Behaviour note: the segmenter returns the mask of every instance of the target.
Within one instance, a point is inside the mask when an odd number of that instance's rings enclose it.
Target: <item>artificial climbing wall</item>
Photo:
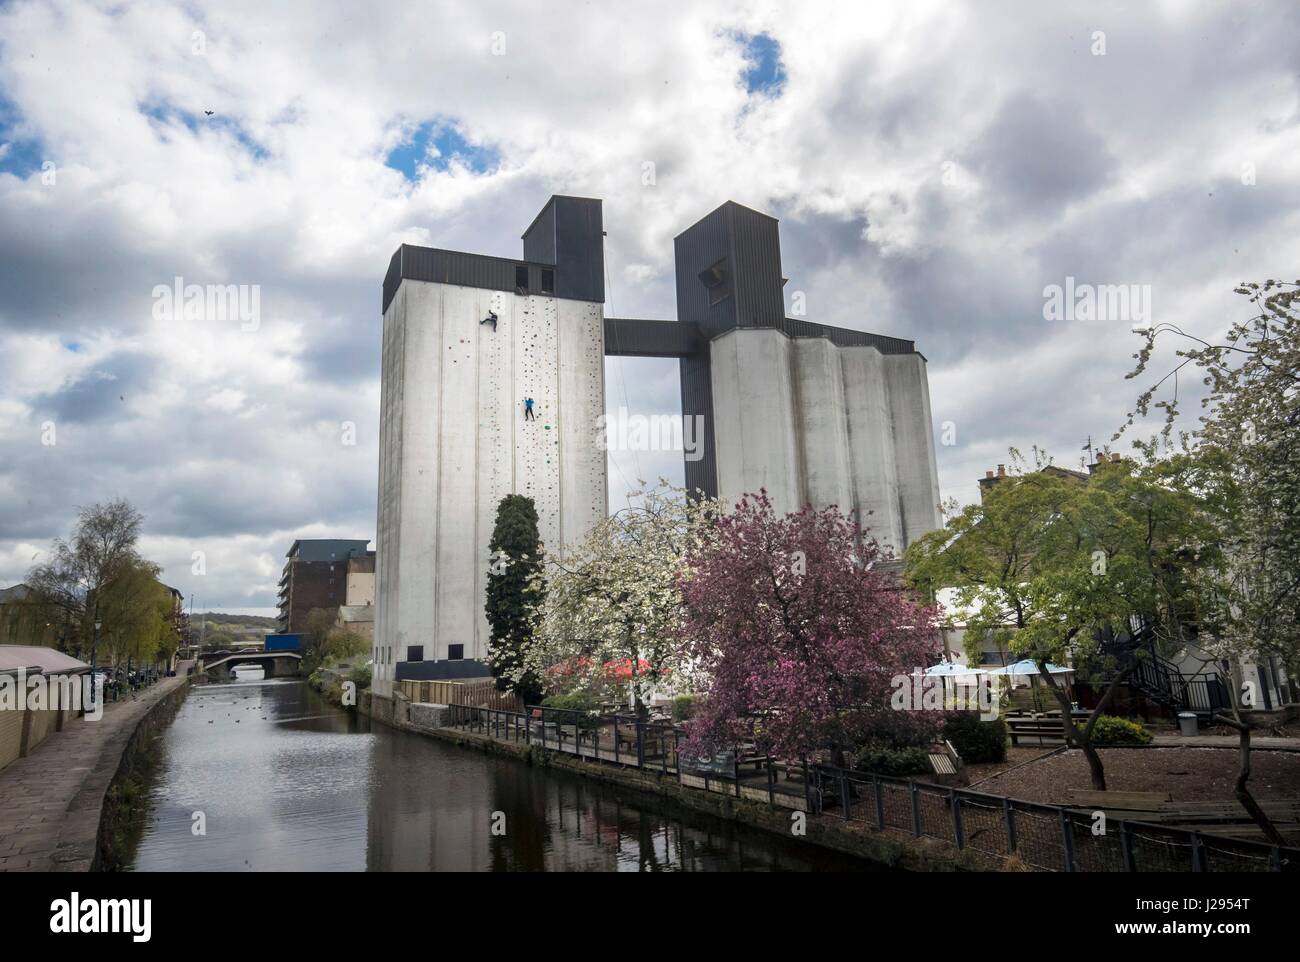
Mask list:
[[[526,494],[536,502],[541,537],[549,552],[581,539],[606,512],[605,453],[597,442],[598,419],[603,413],[603,309],[601,304],[404,279],[385,316],[378,527],[376,652],[391,647],[394,661],[406,660],[408,645],[423,645],[425,660],[446,659],[449,645],[463,643],[465,659],[486,658],[488,629],[484,611],[489,542],[499,501],[508,493]],[[524,398],[533,398],[535,420],[524,420]],[[392,676],[376,667],[376,681]],[[480,322],[495,312],[496,326]]]

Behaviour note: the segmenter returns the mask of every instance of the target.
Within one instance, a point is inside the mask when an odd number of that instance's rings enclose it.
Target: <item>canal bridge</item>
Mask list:
[[[236,653],[219,654],[209,659],[200,657],[195,672],[207,674],[210,680],[229,680],[232,676],[233,670],[240,667],[258,667],[263,669],[266,678],[294,675],[298,674],[302,656],[296,652],[284,651],[253,651]]]

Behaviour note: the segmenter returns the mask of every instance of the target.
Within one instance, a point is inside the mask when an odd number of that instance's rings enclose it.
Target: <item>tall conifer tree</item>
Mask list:
[[[491,630],[488,661],[499,690],[516,692],[528,704],[536,703],[542,696],[540,679],[534,672],[518,672],[532,639],[534,615],[542,599],[543,590],[539,575],[542,563],[537,514],[533,500],[526,496],[510,494],[503,498],[498,507],[497,517],[489,546],[490,560],[485,610]]]

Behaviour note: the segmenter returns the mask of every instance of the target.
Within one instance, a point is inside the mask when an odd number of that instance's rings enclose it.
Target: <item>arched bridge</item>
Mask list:
[[[247,652],[216,655],[211,661],[201,657],[195,670],[200,673],[206,673],[211,680],[227,680],[231,677],[233,669],[240,667],[259,667],[263,669],[266,678],[298,674],[301,655],[295,652],[285,651],[272,651],[270,652]]]

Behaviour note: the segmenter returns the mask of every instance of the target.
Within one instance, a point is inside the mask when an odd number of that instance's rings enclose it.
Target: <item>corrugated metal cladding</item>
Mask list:
[[[552,196],[523,235],[523,261],[402,244],[393,258],[384,281],[382,311],[386,311],[402,278],[503,291],[516,291],[516,269],[527,270],[527,293],[604,303],[603,219],[600,199]],[[550,272],[550,290],[542,289],[542,271]]]
[[[784,315],[778,220],[729,200],[675,238],[677,300],[679,319],[698,322],[711,336],[736,327],[777,326]],[[723,298],[712,298],[700,275],[719,261],[724,261]]]
[[[393,255],[383,282],[382,307],[381,313],[384,313],[395,295],[401,279],[401,268],[402,248],[401,245]]]
[[[522,236],[523,242],[524,259],[541,263],[556,263],[555,200],[553,196],[535,218],[533,222]]]
[[[557,271],[552,265],[407,245],[402,245],[393,260],[398,266],[398,281],[408,279],[511,292],[516,290],[516,269],[522,267],[527,271],[527,293],[542,294],[542,270]],[[386,311],[397,289],[397,283],[390,285],[387,277],[384,286],[382,310]]]
[[[677,312],[679,320],[697,323],[712,335],[735,326],[735,308],[734,297],[728,296],[711,306],[708,289],[698,276],[715,263],[730,256],[730,237],[726,222],[725,204],[700,220],[674,239],[676,278]],[[734,272],[730,270],[724,283],[729,285],[734,282]]]
[[[785,315],[778,221],[768,216],[734,203],[728,205],[736,280],[736,320],[740,327],[780,325]]]
[[[839,347],[864,346],[876,347],[882,354],[907,354],[916,352],[914,341],[910,340],[840,328],[792,318],[783,318],[780,324],[775,326],[791,337],[826,337]]]
[[[691,420],[697,415],[702,417],[703,437],[700,452],[703,456],[698,460],[684,459],[684,481],[688,492],[702,491],[705,497],[716,497],[718,492],[715,445],[710,353],[704,351],[696,354],[680,357],[679,364],[682,415]],[[695,430],[696,421],[690,420],[691,430]]]
[[[607,317],[605,321],[605,355],[611,356],[682,357],[702,352],[707,355],[708,342],[698,325],[673,321],[617,318]]]
[[[570,299],[604,302],[603,219],[601,201],[596,199],[555,196],[549,202],[554,212],[555,232],[556,295]]]

